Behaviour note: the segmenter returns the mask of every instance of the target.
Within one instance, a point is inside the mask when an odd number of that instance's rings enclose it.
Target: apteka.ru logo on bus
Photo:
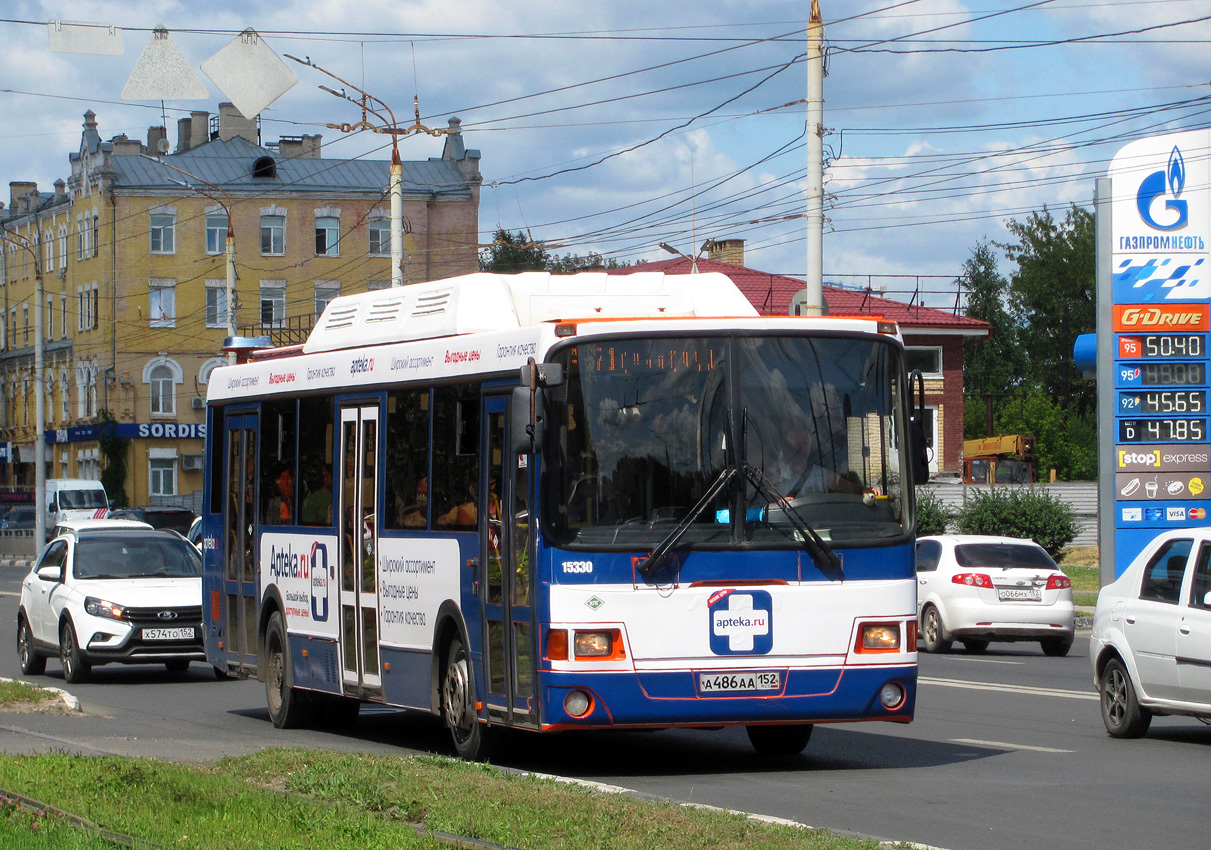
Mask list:
[[[710,625],[710,648],[715,655],[768,654],[772,649],[772,597],[768,591],[738,591],[734,589],[724,589],[716,592],[708,599],[708,613]]]
[[[310,583],[312,619],[322,623],[328,619],[328,603],[327,599],[329,572],[328,555],[326,545],[317,541],[312,543],[309,553],[295,552],[293,545],[287,544],[281,548],[271,543],[269,562],[270,573],[277,582],[283,579],[301,579]]]

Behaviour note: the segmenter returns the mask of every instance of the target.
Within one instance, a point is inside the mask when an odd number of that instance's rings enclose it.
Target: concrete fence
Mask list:
[[[1070,546],[1097,546],[1098,497],[1096,480],[1071,482],[1043,483],[1031,485],[1010,484],[996,485],[997,489],[1011,490],[1036,489],[1044,491],[1052,497],[1068,504],[1074,509],[1081,530]],[[918,488],[933,493],[945,507],[955,510],[960,509],[968,499],[980,492],[987,492],[988,485],[929,483]]]

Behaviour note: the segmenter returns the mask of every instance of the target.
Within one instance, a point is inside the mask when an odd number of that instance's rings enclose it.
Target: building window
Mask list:
[[[261,219],[261,255],[278,256],[284,255],[285,215],[278,215],[262,214]]]
[[[166,364],[161,364],[152,368],[150,374],[150,411],[152,415],[169,416],[175,415],[175,383],[173,371]]]
[[[206,288],[205,319],[206,328],[228,328],[226,280],[206,279],[205,284]]]
[[[45,336],[48,341],[54,338],[54,295],[47,295],[46,300],[46,319],[44,327],[46,327]]]
[[[321,316],[328,303],[340,295],[340,281],[316,281],[315,286],[315,315],[317,319]]]
[[[59,227],[59,269],[66,268],[67,264],[68,242],[68,229],[65,225]]]
[[[65,366],[61,371],[59,376],[60,396],[60,417],[62,422],[68,423],[70,415],[70,384],[68,378],[68,372]]]
[[[285,322],[286,303],[285,280],[261,280],[260,285],[260,325],[267,327],[281,327]]]
[[[92,228],[91,251],[91,256],[96,256],[99,251],[99,215],[94,212],[92,216]]]
[[[150,249],[152,253],[163,254],[173,254],[175,249],[175,215],[161,214],[150,214]]]
[[[390,222],[386,220],[374,220],[369,222],[369,255],[374,256],[390,256]]]
[[[206,253],[213,255],[225,253],[228,221],[225,213],[208,211],[205,218],[206,234]]]
[[[339,256],[339,217],[317,216],[315,228],[315,251],[317,256]]]
[[[175,296],[176,280],[172,279],[152,278],[149,282],[149,314],[151,327],[171,328],[176,326],[175,317]]]
[[[85,234],[86,234],[83,217],[78,215],[77,220],[77,257],[79,261],[85,258]]]
[[[28,304],[23,306],[23,345],[28,347],[29,343],[30,331],[29,308]]]
[[[44,247],[44,261],[43,268],[45,272],[49,272],[54,269],[54,252],[55,242],[53,233],[48,231],[44,234],[42,239]]]
[[[99,326],[99,289],[97,283],[93,283],[89,292],[89,322],[87,327],[91,329],[97,329]]]
[[[67,330],[68,325],[67,324],[67,293],[60,293],[60,300],[61,332],[61,337],[66,339],[68,331]]]
[[[920,347],[906,346],[906,365],[909,372],[919,369],[925,378],[942,378],[942,348],[938,346],[926,346]]]
[[[177,460],[174,456],[170,458],[153,457],[149,459],[149,496],[177,496]]]

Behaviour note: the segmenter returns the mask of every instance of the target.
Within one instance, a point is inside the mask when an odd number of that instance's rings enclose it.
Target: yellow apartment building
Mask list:
[[[390,286],[389,161],[324,159],[320,135],[302,135],[262,144],[259,122],[243,118],[230,104],[221,104],[217,115],[197,111],[179,121],[175,149],[162,126],[150,128],[145,142],[120,135],[102,142],[95,113],[86,111],[79,149],[70,155],[71,178],[55,182],[53,194],[40,193],[35,182],[10,182],[10,205],[0,204],[2,279],[0,337],[0,484],[33,485],[34,477],[37,305],[41,301],[47,477],[97,478],[116,458],[102,455],[102,434],[126,440],[123,496],[108,494],[131,505],[200,503],[205,422],[204,398],[211,370],[224,362],[223,341],[229,335],[226,259],[228,214],[236,242],[235,326],[239,336],[270,336],[276,345],[302,341],[327,302],[334,296]],[[458,119],[451,120],[438,157],[403,163],[404,284],[475,272],[478,255],[479,151],[464,148]],[[403,141],[403,149],[435,143],[424,136]]]

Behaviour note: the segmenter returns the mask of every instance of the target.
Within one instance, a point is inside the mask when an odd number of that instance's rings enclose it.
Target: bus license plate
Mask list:
[[[740,691],[781,691],[781,675],[779,671],[751,671],[747,672],[699,672],[699,693],[735,692]]]
[[[187,628],[146,628],[142,630],[142,636],[144,640],[152,641],[167,640],[192,640],[196,634],[191,626]]]
[[[1037,588],[998,588],[998,598],[1002,601],[1041,601],[1041,590]]]

